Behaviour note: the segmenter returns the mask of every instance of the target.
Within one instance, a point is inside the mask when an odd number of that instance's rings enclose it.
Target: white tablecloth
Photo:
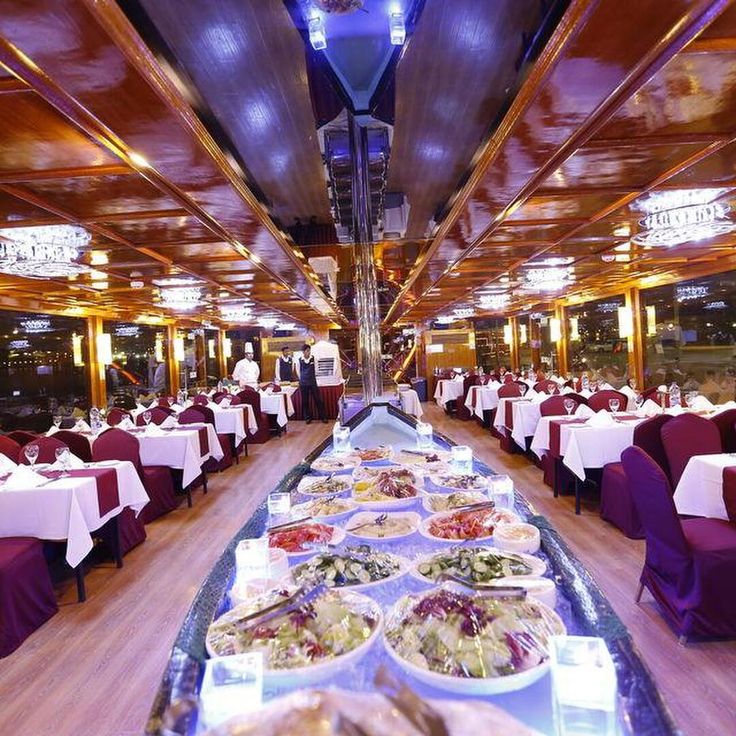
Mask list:
[[[506,425],[506,408],[507,404],[514,404],[518,402],[527,402],[523,397],[516,396],[518,397],[509,397],[498,399],[497,409],[493,423],[494,428],[500,433],[506,435],[510,433]]]
[[[526,437],[533,437],[535,433],[538,423],[541,417],[540,402],[534,401],[518,401],[513,404],[513,424],[511,436],[517,444],[522,448],[526,448]]]
[[[678,513],[687,515],[708,517],[729,520],[723,498],[723,468],[736,465],[736,456],[725,453],[721,454],[693,456],[689,461],[681,477],[674,494],[674,500]]]
[[[458,381],[450,379],[441,379],[437,381],[434,397],[438,405],[444,409],[446,403],[450,401],[455,400],[462,397],[464,388],[464,381],[460,380]]]
[[[470,387],[465,403],[465,406],[481,420],[484,418],[484,410],[494,410],[498,405],[498,390],[500,384],[495,385],[477,386]],[[475,406],[472,405],[475,400]]]
[[[60,478],[36,489],[4,491],[0,487],[0,537],[27,536],[48,540],[67,540],[66,560],[72,568],[78,566],[91,550],[93,545],[91,534],[121,512],[123,508],[129,507],[138,512],[148,503],[149,499],[132,462],[119,462],[114,466],[117,474],[120,505],[104,516],[100,516],[95,477],[76,477]]]
[[[622,451],[633,444],[633,435],[635,426],[643,420],[637,420],[623,421],[611,427],[592,427],[582,424],[572,424],[561,427],[560,438],[560,452],[563,459],[563,464],[571,470],[580,480],[585,480],[585,468],[601,468],[610,463],[619,461]]]
[[[555,416],[549,415],[547,416],[540,416],[535,429],[531,443],[531,449],[537,456],[541,460],[544,454],[550,450],[550,434],[549,425],[552,420],[561,420],[568,419],[567,415]]]
[[[421,418],[423,414],[423,409],[419,400],[416,390],[412,389],[405,389],[400,392],[401,407],[404,412],[417,418]]]
[[[276,416],[276,422],[281,427],[287,426],[288,418],[294,414],[294,409],[291,397],[292,391],[283,390],[275,393],[260,391],[261,408],[262,412]]]
[[[234,434],[237,446],[246,437],[245,418],[244,409],[247,414],[248,420],[247,429],[253,435],[258,429],[254,411],[251,405],[238,405],[231,407],[223,407],[215,403],[211,403],[207,405],[212,409],[214,415],[216,431],[221,434]]]

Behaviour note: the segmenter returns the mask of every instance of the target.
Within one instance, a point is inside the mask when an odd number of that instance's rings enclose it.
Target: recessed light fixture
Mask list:
[[[138,168],[150,168],[150,164],[144,156],[137,152],[130,152],[129,157],[130,161]]]

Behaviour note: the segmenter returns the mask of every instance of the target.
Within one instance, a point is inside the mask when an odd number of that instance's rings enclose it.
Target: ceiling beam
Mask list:
[[[138,172],[128,166],[121,164],[110,164],[108,165],[61,168],[52,169],[5,171],[0,173],[0,183],[5,184],[21,183],[35,181],[50,181],[62,179],[110,176],[122,176],[138,174]]]

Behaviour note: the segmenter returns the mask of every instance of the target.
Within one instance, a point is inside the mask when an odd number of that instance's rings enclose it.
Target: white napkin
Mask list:
[[[601,409],[587,420],[586,424],[591,427],[602,428],[610,427],[616,424],[615,420],[611,413],[603,409]]]
[[[83,419],[78,419],[75,424],[74,429],[76,431],[80,431],[87,432],[91,431],[90,425]]]
[[[591,397],[594,393],[588,389],[582,389],[579,393],[582,397],[587,398]]]
[[[224,397],[221,402],[220,405],[221,408],[228,408],[230,407],[232,402],[232,398],[230,397]]]
[[[485,385],[489,388],[499,389],[502,384],[498,381],[494,379],[487,384]]]
[[[651,399],[647,399],[642,405],[641,410],[645,416],[652,416],[657,415],[663,413],[663,409],[658,403]]]
[[[622,394],[623,392],[627,397],[631,398],[636,399],[636,393],[628,384],[624,384],[619,390]]]
[[[147,410],[147,407],[146,407],[139,403],[138,405],[137,403],[135,410],[133,411],[133,415],[136,416]]]
[[[149,436],[161,436],[165,435],[164,430],[159,426],[152,422],[145,428],[145,434]]]
[[[536,392],[532,389],[530,389],[525,396],[531,398],[532,402],[533,403],[537,404],[542,402],[549,398],[549,395],[542,392]]]
[[[613,387],[610,383],[606,382],[603,382],[599,384],[599,390],[614,390]]]
[[[574,389],[569,386],[565,386],[560,389],[560,394],[563,395],[571,393],[575,393]]]
[[[178,426],[178,420],[173,416],[168,416],[159,426],[163,429],[170,429]]]
[[[685,413],[685,409],[681,406],[674,406],[667,409],[666,413],[673,416],[678,416]]]
[[[184,409],[183,407],[177,404],[172,404],[170,408],[171,408],[174,413],[177,414],[183,411]]]
[[[588,418],[594,416],[594,411],[586,404],[579,404],[573,413],[576,416],[582,418]]]
[[[77,456],[70,452],[69,456],[68,465],[69,469],[79,469],[84,468],[84,462]],[[65,469],[64,465],[59,461],[61,460],[57,460],[49,466],[49,470],[63,470]]]
[[[723,404],[719,405],[715,408],[715,414],[719,414],[725,411],[732,409],[736,409],[736,401],[731,400]]]
[[[37,488],[49,480],[33,471],[30,466],[21,464],[15,467],[6,481],[3,486],[3,490],[13,490]]]
[[[54,434],[59,431],[59,427],[58,429],[55,425],[52,425],[48,431],[47,430],[46,436],[50,436]]]
[[[124,430],[128,430],[132,429],[136,426],[129,416],[125,416],[118,424],[117,427]]]
[[[5,473],[13,471],[17,466],[15,462],[2,453],[0,453],[0,472]]]
[[[713,409],[714,407],[713,403],[706,397],[701,395],[699,395],[693,399],[691,408],[696,411],[704,411]]]

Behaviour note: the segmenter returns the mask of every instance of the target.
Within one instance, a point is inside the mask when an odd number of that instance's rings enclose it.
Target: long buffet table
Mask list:
[[[603,637],[616,666],[622,720],[630,724],[632,732],[641,735],[661,736],[677,732],[646,667],[640,659],[629,634],[587,572],[570,551],[556,530],[517,492],[515,500],[515,513],[540,530],[541,548],[537,555],[547,563],[546,576],[555,582],[557,589],[556,611],[565,624],[568,634]],[[234,577],[234,550],[240,540],[262,536],[267,523],[267,508],[265,501],[232,540],[197,594],[172,650],[147,728],[147,734],[163,736],[162,717],[171,705],[197,696],[204,668],[206,631],[214,617],[227,608],[227,594]],[[415,447],[415,420],[392,406],[370,406],[350,420],[354,447],[373,447],[390,444],[396,449]],[[389,656],[379,638],[364,658],[319,685],[358,691],[374,691],[374,675],[379,665],[385,665],[394,676],[408,683],[423,697],[461,699],[465,696],[431,688],[404,672]],[[546,675],[521,690],[489,696],[474,696],[500,707],[528,726],[544,734],[554,733],[550,675]],[[400,597],[408,592],[427,592],[429,585],[409,575],[362,590],[380,604],[385,612]],[[449,550],[448,546],[415,534],[404,539],[373,545],[383,551],[394,552],[410,558],[430,552]],[[273,492],[291,491],[296,501],[301,501],[295,490],[300,480],[310,472],[310,463],[332,448],[328,439],[285,476]],[[299,688],[300,682],[293,680],[277,686],[267,681],[264,686],[264,701]],[[180,733],[190,735],[198,733],[196,714],[182,720]],[[453,443],[436,433],[434,438],[437,448],[447,448]],[[487,466],[474,460],[474,469],[482,474],[493,475]],[[409,509],[426,516],[419,502]]]

